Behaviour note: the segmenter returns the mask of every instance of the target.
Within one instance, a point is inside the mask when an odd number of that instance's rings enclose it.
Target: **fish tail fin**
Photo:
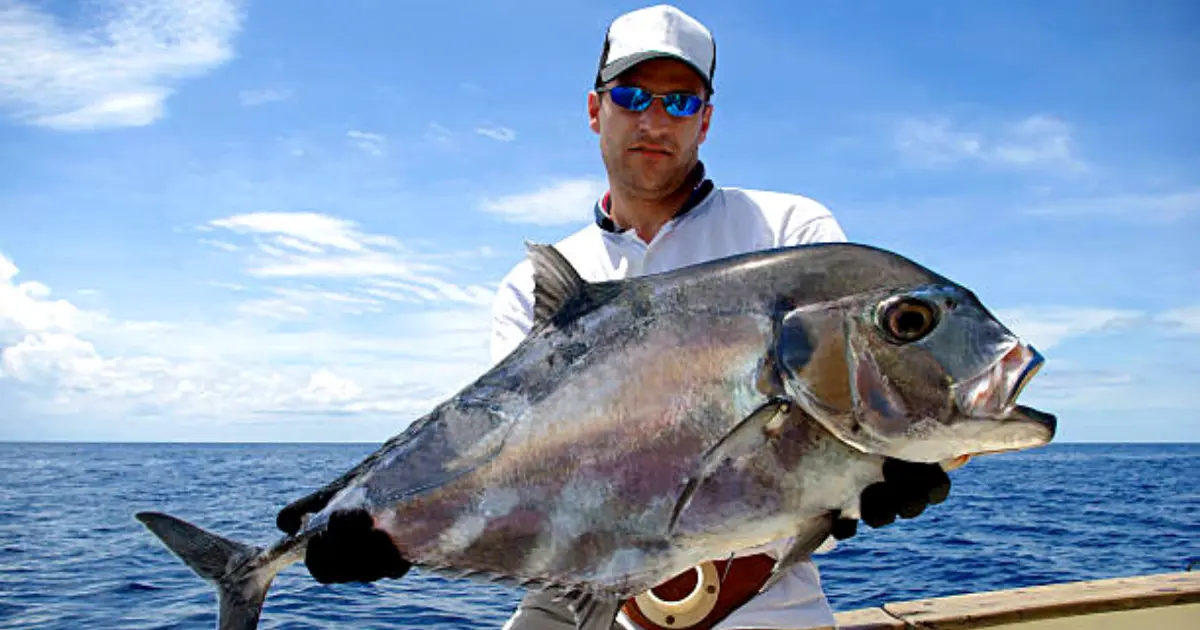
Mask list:
[[[267,593],[276,571],[270,563],[257,567],[245,562],[261,553],[261,549],[236,542],[209,532],[170,515],[153,512],[140,512],[135,515],[168,549],[182,560],[198,575],[216,586],[219,592],[218,630],[252,630],[256,628]]]

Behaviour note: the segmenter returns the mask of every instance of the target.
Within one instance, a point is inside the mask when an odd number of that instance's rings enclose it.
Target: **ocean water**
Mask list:
[[[151,629],[214,627],[215,605],[211,588],[165,550],[131,515],[147,509],[163,510],[240,541],[264,544],[275,539],[274,516],[280,506],[331,478],[372,450],[374,445],[0,444],[0,628]],[[954,473],[951,499],[915,519],[876,530],[861,526],[857,536],[818,558],[827,594],[838,611],[891,601],[1057,582],[1180,571],[1200,553],[1200,445],[1067,445],[981,458]],[[519,591],[496,585],[444,579],[414,571],[401,580],[364,585],[320,586],[297,564],[280,575],[268,599],[260,628],[418,628],[424,630],[501,626],[520,597]]]

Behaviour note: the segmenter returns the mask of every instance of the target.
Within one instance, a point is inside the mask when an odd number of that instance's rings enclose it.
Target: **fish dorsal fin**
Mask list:
[[[610,283],[592,283],[585,281],[567,259],[554,246],[527,242],[526,247],[533,267],[534,289],[534,328],[551,321],[574,317],[594,307],[615,293],[615,286]]]

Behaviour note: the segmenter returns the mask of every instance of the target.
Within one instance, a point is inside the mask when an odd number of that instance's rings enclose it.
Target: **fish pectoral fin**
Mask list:
[[[419,435],[419,430],[438,418],[436,414],[429,414],[413,423],[400,435],[394,437],[337,478],[315,491],[288,504],[278,512],[276,519],[276,527],[290,536],[295,535],[306,523],[308,517],[324,509],[330,500],[362,473],[378,463],[379,459],[393,448],[410,440]]]
[[[339,494],[351,487],[358,488],[376,483],[386,489],[385,495],[378,497],[379,502],[395,501],[443,485],[471,472],[490,461],[501,451],[514,423],[509,417],[486,408],[479,400],[483,395],[478,390],[473,393],[476,398],[460,397],[461,408],[452,412],[439,409],[432,411],[386,443],[338,478],[306,496],[291,502],[277,513],[276,526],[289,535],[294,535],[306,526],[309,516],[326,510]]]
[[[309,516],[323,509],[328,502],[340,488],[331,486],[317,491],[290,503],[280,510],[276,517],[276,524],[277,528],[289,535],[295,535],[306,523]]]
[[[701,458],[698,470],[689,478],[677,500],[668,524],[668,533],[673,532],[679,519],[706,478],[726,461],[746,456],[753,456],[759,453],[779,432],[792,404],[790,400],[780,397],[775,397],[765,403],[741,421],[712,446]]]
[[[759,593],[765,592],[775,585],[793,566],[810,558],[812,553],[819,548],[830,535],[834,522],[834,517],[833,513],[828,513],[808,523],[795,536],[785,552],[776,562],[769,577],[760,588]]]

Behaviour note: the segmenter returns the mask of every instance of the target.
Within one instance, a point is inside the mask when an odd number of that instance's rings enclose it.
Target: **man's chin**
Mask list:
[[[635,169],[632,174],[631,181],[633,190],[642,195],[657,196],[669,195],[677,191],[686,180],[686,173],[680,173],[666,168],[665,162],[658,168],[650,168],[657,165],[648,165],[642,168]]]

